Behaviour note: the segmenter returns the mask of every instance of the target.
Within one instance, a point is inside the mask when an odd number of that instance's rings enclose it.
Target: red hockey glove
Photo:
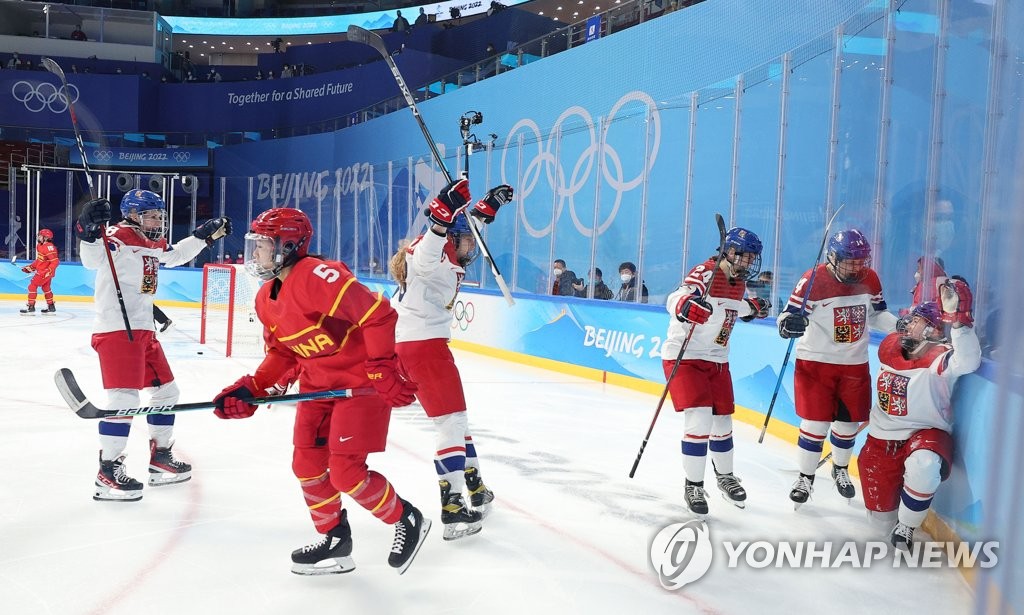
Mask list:
[[[235,383],[222,390],[214,399],[216,405],[215,416],[222,419],[242,419],[252,417],[258,407],[246,401],[255,397],[256,383],[251,375],[245,375]]]
[[[956,275],[944,282],[940,288],[940,294],[942,309],[942,321],[949,324],[973,327],[974,321],[972,311],[973,295],[969,285],[963,277]]]
[[[415,399],[415,393],[417,389],[415,383],[408,381],[397,370],[397,360],[394,356],[389,359],[368,360],[364,364],[370,382],[379,395],[392,407],[400,407],[410,405]]]
[[[740,318],[747,323],[755,318],[764,318],[768,316],[771,305],[767,300],[757,297],[745,298],[746,303],[750,306],[752,312],[750,315]]]
[[[699,294],[692,294],[681,298],[677,303],[675,313],[678,320],[682,322],[689,322],[695,324],[703,324],[707,322],[713,312],[712,306],[701,298]]]
[[[27,265],[23,267],[22,266],[21,271],[25,273],[32,273],[33,271],[32,267]]]
[[[454,222],[455,217],[461,212],[468,203],[470,199],[469,183],[467,179],[460,179],[450,183],[443,188],[438,196],[434,198],[424,213],[432,222],[449,228]]]
[[[479,200],[470,213],[474,216],[482,220],[485,224],[489,224],[494,221],[497,212],[500,207],[512,200],[514,191],[512,187],[506,184],[502,184],[493,188],[487,192],[483,199]]]

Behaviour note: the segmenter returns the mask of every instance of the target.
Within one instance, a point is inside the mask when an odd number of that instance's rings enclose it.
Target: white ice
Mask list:
[[[291,468],[291,406],[262,407],[251,420],[221,421],[205,410],[178,414],[175,453],[194,465],[194,479],[184,484],[147,489],[137,503],[94,502],[91,497],[98,447],[95,423],[75,417],[58,394],[51,377],[59,367],[71,367],[88,397],[101,407],[105,401],[90,340],[92,305],[62,302],[56,315],[19,316],[17,301],[0,302],[2,396],[0,410],[0,614],[104,614],[478,613],[545,613],[598,615],[608,613],[786,613],[812,609],[828,613],[965,613],[973,596],[958,571],[947,569],[894,569],[890,566],[817,570],[727,568],[720,541],[883,539],[866,521],[860,497],[851,507],[832,489],[825,469],[820,470],[813,501],[795,513],[786,495],[796,475],[793,444],[770,437],[758,446],[756,427],[736,424],[736,470],[750,496],[744,511],[725,503],[711,483],[709,528],[717,552],[709,574],[679,591],[663,590],[649,561],[650,541],[664,525],[692,519],[681,504],[680,415],[663,411],[634,480],[627,476],[656,404],[657,397],[457,350],[485,480],[498,496],[481,534],[454,542],[442,542],[432,429],[417,405],[394,412],[387,452],[370,456],[370,466],[390,477],[399,492],[434,519],[435,527],[411,568],[401,577],[385,564],[394,532],[349,500],[357,569],[350,574],[303,577],[290,573],[290,551],[317,539]],[[224,357],[198,344],[199,310],[169,308],[175,326],[160,336],[186,402],[206,400],[253,368],[255,361]],[[136,419],[127,454],[129,474],[144,481],[147,474],[147,435],[144,420]]]

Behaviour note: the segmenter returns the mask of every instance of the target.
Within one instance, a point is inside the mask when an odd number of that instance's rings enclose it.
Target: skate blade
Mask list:
[[[482,522],[476,522],[474,523],[463,523],[449,524],[444,526],[443,540],[448,541],[456,540],[479,533],[482,529]]]
[[[92,498],[96,501],[129,502],[138,501],[142,499],[143,494],[141,490],[138,491],[126,492],[114,490],[96,490]]]
[[[29,316],[33,317],[37,314],[34,312],[29,313],[25,312],[21,312],[20,315],[23,316],[29,317]]]
[[[491,502],[494,500],[492,500],[477,506],[472,506],[472,510],[476,512],[480,513],[482,519],[486,517],[491,511],[492,507]]]
[[[734,500],[728,496],[725,492],[720,492],[723,499],[729,503],[740,509],[745,509],[746,503],[745,505],[745,500]]]
[[[404,564],[396,569],[399,575],[402,575],[409,567],[415,559],[419,551],[423,545],[432,525],[432,520],[424,518],[422,521],[419,538],[412,554]]]
[[[330,558],[314,564],[305,564],[293,563],[291,570],[292,573],[303,576],[316,576],[332,574],[342,574],[350,572],[355,569],[355,561],[350,557],[346,556],[344,557]]]
[[[161,472],[154,472],[149,475],[148,484],[151,486],[162,486],[180,483],[189,481],[191,478],[191,472],[187,472],[178,474],[174,474]]]

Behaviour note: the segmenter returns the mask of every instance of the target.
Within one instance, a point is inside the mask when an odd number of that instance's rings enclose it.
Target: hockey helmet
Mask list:
[[[831,237],[828,244],[827,263],[831,266],[833,274],[840,282],[849,284],[863,280],[866,276],[871,266],[871,247],[864,234],[856,228],[838,232]]]
[[[53,233],[50,229],[44,228],[39,230],[38,235],[41,239],[48,241],[52,241],[54,237]]]
[[[467,215],[463,213],[456,216],[451,226],[447,232],[452,241],[455,248],[458,260],[460,266],[466,267],[472,263],[479,255],[479,248],[470,228],[471,221],[469,220]]]
[[[751,231],[740,227],[734,227],[726,233],[724,246],[726,259],[730,267],[730,278],[746,280],[757,276],[760,271],[761,261],[762,243],[757,235]],[[731,256],[730,251],[734,252]]]
[[[274,208],[261,213],[252,223],[250,233],[245,234],[245,268],[249,274],[261,279],[268,280],[277,276],[283,268],[290,266],[308,254],[308,247],[313,231],[309,218],[300,210],[292,208]],[[272,243],[272,254],[261,253],[257,256],[257,248],[269,248]]]
[[[928,301],[914,306],[909,313],[902,317],[897,325],[897,332],[901,334],[900,341],[902,348],[909,352],[913,351],[924,341],[943,341],[944,324],[942,320],[942,312],[938,303],[934,301]],[[922,326],[915,326],[915,322],[920,322]]]
[[[120,208],[123,218],[127,221],[139,227],[145,236],[152,240],[157,241],[164,237],[166,230],[166,207],[162,198],[154,192],[146,190],[131,190],[122,197]]]

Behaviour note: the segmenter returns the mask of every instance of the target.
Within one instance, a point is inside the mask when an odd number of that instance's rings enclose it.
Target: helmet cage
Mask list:
[[[849,229],[835,234],[829,241],[826,261],[831,266],[832,272],[838,281],[848,284],[862,281],[867,275],[872,263],[870,245],[863,233],[856,229]]]
[[[746,229],[739,227],[734,227],[727,232],[724,246],[725,258],[729,265],[730,275],[733,279],[747,280],[755,277],[759,274],[761,267],[761,253],[763,248],[762,243],[756,234]],[[738,256],[750,254],[755,255],[748,265],[744,266],[737,264]],[[729,255],[731,250],[733,254]]]
[[[469,226],[473,222],[470,222],[465,214],[461,214],[455,218],[452,225],[447,232],[454,246],[458,259],[458,263],[461,267],[466,268],[476,260],[480,253],[479,246],[476,241]],[[473,247],[464,254],[459,254],[460,248],[464,239],[472,242]]]

